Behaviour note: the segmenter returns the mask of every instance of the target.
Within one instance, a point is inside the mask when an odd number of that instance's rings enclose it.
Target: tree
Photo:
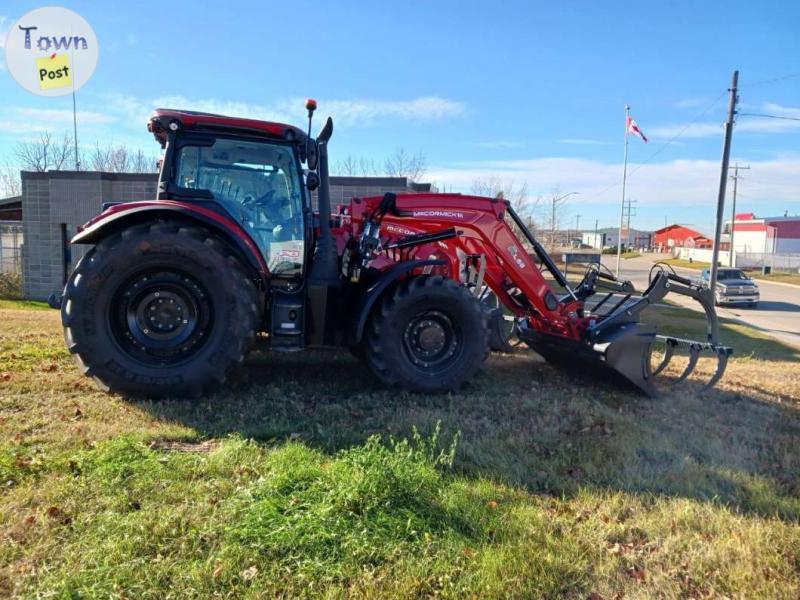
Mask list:
[[[157,168],[157,159],[152,156],[147,156],[141,149],[133,151],[122,145],[115,146],[109,145],[101,147],[98,141],[89,159],[91,168],[96,171],[119,173],[127,172],[132,173],[140,173],[155,172]]]
[[[61,170],[74,164],[74,143],[72,138],[66,135],[57,141],[49,131],[40,134],[38,141],[20,142],[15,147],[14,152],[21,170],[40,172]]]
[[[20,169],[7,158],[0,167],[0,198],[12,197],[21,195],[21,182],[19,176]]]
[[[494,176],[483,178],[477,178],[473,180],[470,189],[473,194],[480,196],[499,198],[508,200],[513,208],[530,229],[535,229],[534,214],[541,201],[540,197],[531,200],[528,193],[528,187],[526,181],[519,185],[513,180]]]
[[[394,177],[405,177],[410,181],[418,182],[423,177],[427,170],[427,164],[425,156],[421,151],[414,155],[409,154],[402,146],[395,150],[393,154],[387,157],[384,162],[384,171],[387,176]]]
[[[344,159],[337,162],[332,171],[337,175],[350,176],[373,176],[377,175],[379,171],[375,165],[374,160],[362,157],[357,158],[349,154]]]

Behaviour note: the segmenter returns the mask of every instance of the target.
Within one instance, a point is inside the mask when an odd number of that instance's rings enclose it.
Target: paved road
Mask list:
[[[758,308],[732,307],[718,307],[717,311],[720,316],[739,320],[755,327],[792,346],[800,348],[800,287],[791,287],[757,280],[761,298]],[[647,284],[648,274],[652,265],[662,255],[646,255],[639,258],[623,260],[621,278],[632,281],[637,290],[643,290]],[[669,299],[692,309],[701,310],[700,305],[688,298],[674,294],[668,296]],[[616,264],[616,258],[603,256],[603,262],[613,271]],[[678,273],[689,276],[697,276],[700,272],[687,269],[675,268]]]

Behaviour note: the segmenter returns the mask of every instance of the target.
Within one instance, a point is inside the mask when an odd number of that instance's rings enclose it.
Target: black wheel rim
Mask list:
[[[111,327],[115,340],[128,355],[144,363],[160,366],[175,365],[187,360],[205,344],[213,323],[213,313],[208,293],[196,280],[187,274],[176,271],[152,270],[139,273],[125,282],[113,297],[111,308]]]
[[[413,365],[420,370],[431,373],[442,372],[459,359],[463,346],[463,337],[460,330],[450,316],[439,310],[430,310],[420,313],[410,320],[404,332],[403,343],[404,352]]]

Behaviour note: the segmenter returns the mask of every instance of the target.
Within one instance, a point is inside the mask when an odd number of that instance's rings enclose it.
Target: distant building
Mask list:
[[[622,228],[622,245],[629,248],[649,248],[652,244],[652,232],[633,229]],[[604,247],[617,247],[619,238],[619,228],[608,227],[608,228],[599,229],[597,233],[605,235]]]
[[[582,244],[589,247],[594,248],[601,249],[606,246],[606,234],[601,232],[596,233],[592,231],[593,232],[582,232]]]
[[[0,221],[22,221],[22,196],[15,196],[0,200]]]
[[[661,251],[668,251],[675,247],[705,248],[709,248],[713,246],[713,241],[701,233],[688,227],[677,224],[673,224],[657,230],[653,234],[653,245]]]
[[[737,213],[733,225],[733,243],[735,251],[741,253],[800,253],[800,216],[788,216],[759,218],[753,213]],[[725,225],[725,233],[730,234],[732,221],[728,220]]]

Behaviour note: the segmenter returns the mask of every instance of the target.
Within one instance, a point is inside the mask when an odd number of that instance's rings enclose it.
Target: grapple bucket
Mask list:
[[[597,265],[591,265],[574,294],[584,302],[586,314],[595,318],[582,343],[536,331],[523,320],[518,323],[518,336],[548,360],[562,365],[579,367],[587,362],[603,367],[616,378],[632,384],[650,396],[658,392],[654,381],[668,366],[678,350],[686,350],[688,355],[686,366],[673,384],[683,383],[695,369],[702,354],[710,354],[717,358],[717,369],[703,389],[707,389],[716,384],[724,373],[732,349],[718,343],[718,321],[710,291],[677,274],[667,265],[658,262],[651,271],[648,288],[639,295],[630,283],[620,281]],[[638,321],[638,315],[649,306],[663,299],[670,292],[688,296],[700,303],[704,310],[707,324],[706,341],[696,341],[665,335],[659,335],[655,325]],[[663,344],[663,355],[654,367],[652,361],[653,349]],[[610,292],[598,293],[598,287]]]

